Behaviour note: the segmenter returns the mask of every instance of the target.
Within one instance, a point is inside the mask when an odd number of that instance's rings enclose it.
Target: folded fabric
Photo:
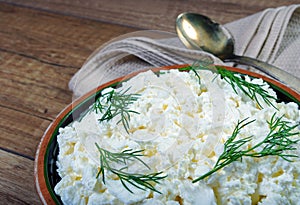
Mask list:
[[[72,78],[69,83],[69,87],[73,92],[76,98],[104,83],[114,79],[136,71],[157,67],[179,64],[193,63],[196,60],[207,60],[212,61],[217,64],[224,64],[221,60],[211,54],[204,51],[187,49],[181,42],[175,33],[159,31],[141,31],[130,33],[112,40],[99,48],[90,56],[82,67]],[[225,27],[230,31],[234,38],[235,42],[235,54],[256,58],[274,65],[300,78],[300,4],[272,9],[268,9],[245,18],[226,24]]]

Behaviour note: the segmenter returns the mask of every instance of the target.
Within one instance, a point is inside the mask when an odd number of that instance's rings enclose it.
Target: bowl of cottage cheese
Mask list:
[[[217,66],[210,69],[193,69],[188,65],[181,65],[138,72],[115,80],[99,87],[80,98],[63,110],[45,132],[38,149],[35,164],[36,187],[42,202],[46,204],[91,204],[180,205],[193,204],[197,205],[244,204],[300,204],[300,137],[299,130],[300,112],[299,108],[300,94],[269,78],[241,69]]]

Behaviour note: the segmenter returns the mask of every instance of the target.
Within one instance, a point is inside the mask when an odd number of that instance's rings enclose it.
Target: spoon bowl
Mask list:
[[[184,43],[186,47],[193,49],[201,49],[213,54],[221,59],[227,58],[227,57],[232,55],[234,47],[233,40],[229,32],[225,28],[214,22],[207,17],[199,14],[191,13],[184,13],[179,15],[176,21],[176,27],[177,33],[179,37]]]
[[[177,17],[176,22],[176,30],[179,38],[187,48],[203,50],[212,54],[218,57],[225,62],[233,62],[245,65],[250,66],[257,69],[278,81],[290,86],[292,88],[299,93],[300,91],[300,79],[283,70],[276,67],[260,60],[244,56],[239,56],[234,54],[234,41],[229,31],[224,27],[213,21],[207,17],[200,14],[192,13],[182,13]]]

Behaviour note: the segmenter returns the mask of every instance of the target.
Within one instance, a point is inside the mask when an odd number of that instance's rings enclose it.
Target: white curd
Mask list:
[[[240,205],[249,205],[256,204],[265,205],[300,204],[300,158],[293,158],[294,162],[288,162],[277,156],[271,156],[260,158],[254,158],[246,157],[241,161],[234,162],[206,178],[194,184],[192,180],[211,170],[219,156],[223,151],[224,143],[232,133],[238,121],[247,118],[255,121],[242,129],[237,138],[253,136],[250,146],[262,140],[269,131],[268,122],[276,111],[277,116],[281,116],[292,124],[299,123],[300,112],[296,103],[277,103],[271,100],[278,110],[261,102],[263,109],[241,92],[235,93],[228,83],[208,71],[199,72],[201,79],[201,86],[193,73],[170,70],[158,76],[149,71],[140,74],[126,82],[118,90],[125,90],[129,87],[128,93],[136,93],[140,95],[137,101],[130,105],[130,109],[140,113],[138,114],[131,113],[129,134],[124,128],[122,123],[116,123],[121,119],[117,117],[107,122],[99,123],[102,114],[91,111],[79,121],[74,122],[68,126],[59,130],[58,141],[59,147],[58,164],[58,172],[62,179],[55,187],[55,191],[61,198],[64,204],[87,204],[91,205],[108,204],[160,205],[212,205],[217,204]],[[150,166],[149,171],[139,163],[130,167],[130,171],[136,173],[163,172],[168,176],[155,186],[162,194],[147,190],[143,191],[129,184],[128,186],[134,194],[125,189],[120,182],[113,174],[106,172],[106,184],[103,183],[101,175],[96,179],[100,164],[99,155],[95,145],[95,141],[103,148],[113,152],[121,152],[126,149],[144,150],[142,160]],[[259,79],[254,79],[252,83],[263,84],[269,93],[275,96],[275,92]],[[292,153],[300,157],[300,142]],[[299,135],[293,137],[300,139]]]

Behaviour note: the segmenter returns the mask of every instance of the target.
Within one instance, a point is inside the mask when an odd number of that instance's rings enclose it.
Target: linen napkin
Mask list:
[[[127,34],[112,40],[99,48],[90,56],[82,67],[72,78],[69,83],[69,87],[74,92],[74,97],[78,97],[104,83],[114,79],[136,71],[157,67],[179,64],[193,63],[196,60],[210,60],[217,64],[224,64],[221,60],[211,54],[204,51],[187,49],[181,42],[175,33],[171,33],[162,31],[141,31]],[[300,78],[300,4],[268,9],[239,20],[223,25],[229,30],[233,36],[235,41],[235,54],[256,58],[274,65]]]

